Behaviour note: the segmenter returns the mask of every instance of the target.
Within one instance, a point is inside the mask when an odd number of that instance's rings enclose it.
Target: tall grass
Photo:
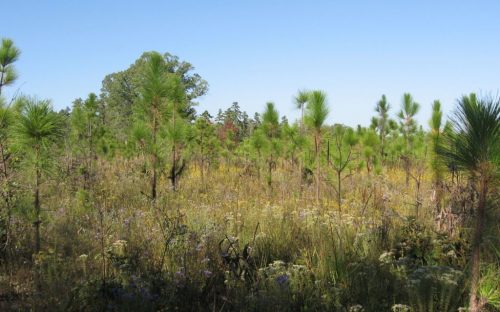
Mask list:
[[[315,203],[315,185],[300,185],[299,176],[285,165],[277,167],[272,193],[263,179],[247,175],[237,166],[222,164],[220,168],[211,170],[204,176],[207,187],[200,185],[200,171],[193,167],[180,179],[178,192],[171,192],[168,180],[158,180],[158,198],[154,205],[149,201],[147,176],[141,169],[141,161],[118,158],[112,162],[100,161],[92,188],[89,192],[73,186],[79,183],[74,176],[61,174],[56,182],[45,183],[43,193],[47,194],[42,226],[45,250],[35,257],[32,270],[30,255],[26,247],[32,239],[22,204],[14,216],[16,243],[8,283],[2,274],[2,293],[11,295],[0,307],[51,309],[56,310],[93,310],[136,311],[140,310],[223,311],[325,311],[388,311],[397,304],[411,305],[417,311],[448,311],[463,304],[461,282],[457,280],[452,287],[441,282],[451,271],[464,269],[435,253],[447,247],[431,229],[432,220],[431,213],[422,213],[417,221],[411,217],[413,192],[405,193],[404,172],[394,169],[373,177],[361,171],[345,181],[345,193],[342,213],[338,212],[335,194],[329,180],[323,181],[321,203]],[[31,282],[35,270],[40,273],[43,282],[40,292],[36,292]],[[430,190],[424,185],[422,207],[430,208]],[[432,272],[421,279],[418,288],[414,284],[419,272]]]

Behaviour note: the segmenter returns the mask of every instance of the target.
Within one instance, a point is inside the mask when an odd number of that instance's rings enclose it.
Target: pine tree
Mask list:
[[[49,101],[40,101],[35,99],[23,98],[22,110],[19,117],[19,121],[16,125],[15,132],[17,141],[23,150],[30,155],[34,155],[31,164],[35,175],[33,191],[34,202],[35,218],[34,224],[35,230],[35,253],[39,252],[41,247],[40,230],[41,218],[40,220],[41,206],[40,188],[42,181],[46,160],[51,158],[50,153],[54,143],[57,143],[62,138],[62,121],[57,113],[53,111]]]
[[[270,147],[269,151],[268,164],[268,185],[272,188],[272,171],[276,164],[276,158],[278,154],[279,150],[279,139],[280,135],[279,114],[275,107],[274,102],[267,102],[266,105],[266,109],[262,116],[262,123],[263,129],[266,135]]]
[[[320,185],[321,177],[320,179],[321,171],[321,144],[322,128],[325,121],[329,113],[329,108],[328,110],[326,95],[323,91],[316,90],[309,93],[307,105],[306,117],[306,122],[312,130],[314,134],[315,157],[316,163],[316,200],[319,205],[320,198]]]
[[[176,100],[177,93],[179,92],[180,81],[176,75],[165,73],[164,67],[165,62],[162,56],[157,53],[151,53],[147,62],[143,78],[143,83],[141,89],[141,100],[134,111],[135,125],[133,133],[137,143],[148,155],[151,168],[151,200],[155,201],[157,197],[157,186],[159,175],[159,171],[164,159],[161,149],[161,138],[160,133],[164,128],[169,117],[173,116],[169,102]]]
[[[418,113],[420,106],[417,102],[414,101],[412,95],[406,92],[403,96],[403,100],[401,110],[398,114],[398,118],[400,119],[400,129],[402,133],[404,140],[404,147],[402,157],[404,168],[406,175],[406,186],[408,187],[409,183],[411,166],[412,157],[413,141],[414,135],[417,129],[417,124],[414,116]]]
[[[17,79],[17,75],[13,66],[13,64],[18,58],[20,54],[20,50],[14,45],[12,40],[8,39],[2,39],[2,44],[0,48],[0,96],[2,91],[2,87],[11,84]]]
[[[476,217],[472,243],[470,289],[470,300],[469,307],[472,312],[482,311],[478,296],[478,290],[480,278],[481,250],[485,228],[486,209],[488,204],[488,197],[490,186],[498,180],[498,170],[500,163],[500,98],[490,98],[478,99],[474,93],[460,99],[453,120],[454,127],[453,132],[445,132],[442,139],[442,143],[438,144],[437,152],[445,163],[449,165],[453,164],[459,170],[467,172],[474,183],[479,195],[476,211]]]

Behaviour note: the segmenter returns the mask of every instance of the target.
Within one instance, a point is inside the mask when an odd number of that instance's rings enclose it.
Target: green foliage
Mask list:
[[[490,162],[496,164],[498,169],[500,162],[500,100],[491,98],[478,99],[474,93],[468,96],[464,96],[459,100],[458,107],[453,120],[454,128],[454,132],[449,132],[444,135],[442,145],[438,146],[437,152],[443,159],[446,163],[455,165],[458,169],[467,170],[472,172],[488,170],[490,169],[481,167]]]
[[[218,163],[218,159],[220,146],[220,142],[216,134],[215,127],[211,123],[209,119],[205,116],[201,116],[196,119],[194,127],[194,150],[198,153],[203,167],[206,161],[210,165],[214,166]]]
[[[307,103],[306,114],[306,122],[314,131],[319,132],[325,121],[329,113],[329,110],[327,104],[326,94],[322,91],[318,90],[314,90],[309,93],[309,99]]]
[[[413,136],[417,130],[417,124],[414,118],[420,109],[420,105],[414,101],[412,95],[406,92],[403,96],[403,100],[400,111],[397,116],[400,120],[400,128],[404,138],[405,138],[405,152],[407,153],[411,152],[413,140]]]
[[[367,130],[364,134],[362,138],[363,150],[363,154],[366,161],[366,166],[369,173],[374,169],[374,166],[378,164],[379,156],[375,153],[376,149],[380,146],[380,140],[376,133],[371,130]]]
[[[296,108],[301,109],[303,108],[305,104],[309,101],[309,92],[306,90],[299,90],[297,94],[294,98],[294,102],[296,106]]]
[[[282,128],[283,138],[283,144],[285,145],[286,153],[286,158],[291,158],[292,162],[296,161],[296,157],[303,153],[307,143],[307,139],[301,132],[298,125],[296,123],[292,125],[285,124]]]
[[[498,276],[499,268],[498,263],[493,263],[484,265],[483,272],[479,286],[479,294],[482,300],[486,301],[487,306],[492,307],[496,309],[500,309],[500,282]]]
[[[491,173],[497,171],[499,101],[465,96],[461,101],[455,131],[443,123],[440,103],[435,101],[428,134],[415,121],[419,106],[408,93],[404,95],[398,124],[389,115],[390,106],[383,94],[375,109],[377,113],[370,128],[325,125],[329,110],[324,91],[299,91],[293,102],[305,114],[300,123],[280,116],[273,102],[266,103],[265,111],[250,118],[235,101],[226,111],[221,109],[214,120],[207,111],[195,117],[194,100],[207,92],[207,85],[189,64],[171,55],[147,52],[126,70],[106,76],[100,97],[94,94],[74,101],[72,109],[55,113],[48,102],[24,97],[9,107],[2,101],[0,107],[0,190],[2,194],[0,226],[0,311],[7,299],[21,310],[203,311],[207,310],[258,311],[453,311],[464,302],[465,283],[469,277],[467,257],[471,243],[467,227],[456,233],[436,233],[428,194],[432,191],[426,157],[429,141],[447,163],[462,161],[461,169]],[[498,307],[497,263],[484,264],[478,294],[492,306]],[[408,217],[408,198],[414,194],[423,214],[417,218]],[[416,183],[404,188],[399,161],[405,158],[404,170]],[[270,188],[264,193],[261,172],[264,168]],[[90,181],[81,188],[75,183],[83,174]],[[497,228],[487,237],[494,246]],[[57,161],[60,165],[51,172],[43,171]],[[5,56],[12,65],[19,53]],[[454,209],[443,205],[450,214],[453,225]],[[493,197],[487,202],[489,207],[497,204]],[[143,189],[151,184],[151,197]],[[316,189],[307,182],[315,177]],[[452,202],[447,193],[442,203]],[[443,182],[447,174],[440,166]],[[489,252],[483,259],[492,262]],[[182,172],[182,187],[177,187]]]
[[[134,121],[133,115],[135,115],[136,106],[145,105],[144,96],[151,96],[154,88],[158,89],[159,84],[169,84],[171,88],[166,92],[171,93],[177,84],[182,90],[177,93],[177,95],[182,95],[184,104],[179,110],[183,118],[194,119],[194,110],[193,106],[196,105],[195,99],[205,94],[208,90],[208,85],[206,81],[202,79],[200,75],[193,73],[194,68],[190,63],[179,60],[179,58],[168,53],[161,55],[157,52],[145,52],[128,69],[108,75],[103,80],[101,91],[101,98],[106,111],[107,121],[114,136],[119,143],[127,140]],[[151,58],[155,58],[156,66],[156,73],[153,73],[148,66]],[[148,75],[156,75],[155,79],[150,80],[148,87],[143,84],[144,77]],[[153,88],[145,93],[146,89]]]
[[[263,114],[262,115],[262,125],[268,138],[271,139],[279,137],[280,133],[279,130],[279,114],[275,107],[274,103],[273,102],[269,102],[267,103],[266,104],[266,108]]]
[[[463,273],[450,267],[436,266],[424,266],[415,270],[409,274],[407,287],[408,287],[410,302],[414,312],[427,312],[431,311],[442,312],[452,312],[457,311],[458,305],[456,298],[462,296],[463,284]]]
[[[80,99],[74,101],[72,111],[70,116],[71,130],[70,136],[76,155],[84,158],[86,163],[87,169],[91,167],[91,163],[97,154],[105,155],[112,152],[111,144],[110,140],[107,136],[108,132],[104,123],[103,116],[104,115],[102,103],[95,94],[91,93],[84,102]]]
[[[436,134],[440,132],[441,130],[442,118],[441,103],[437,100],[435,100],[432,105],[432,116],[430,121],[429,124],[431,128],[432,132],[436,132]]]
[[[17,75],[13,66],[13,64],[18,58],[20,54],[20,50],[15,46],[12,40],[4,38],[2,40],[2,44],[0,48],[0,93],[1,95],[2,87],[11,84],[17,79]]]
[[[334,125],[332,134],[335,150],[334,152],[332,166],[336,174],[336,186],[335,191],[337,194],[337,202],[340,211],[342,206],[342,181],[346,178],[343,175],[346,170],[350,169],[349,167],[352,163],[353,157],[353,148],[359,143],[359,138],[352,128],[345,127],[341,125]]]
[[[48,151],[52,144],[57,142],[63,136],[62,127],[62,120],[52,109],[50,102],[46,100],[38,100],[34,98],[25,98],[18,99],[22,104],[22,109],[19,116],[19,120],[14,129],[16,138],[18,144],[27,149],[33,151],[37,150],[42,153]]]
[[[377,103],[375,110],[378,114],[378,117],[373,117],[371,126],[378,132],[380,143],[380,153],[383,158],[385,158],[385,152],[386,138],[391,128],[392,128],[391,123],[396,123],[390,119],[388,113],[390,108],[390,104],[388,103],[385,95],[382,95],[381,99]]]
[[[7,106],[0,105],[0,142],[2,142],[2,146],[5,141],[9,138],[9,131],[11,128],[14,122],[14,111],[9,107],[5,107]]]
[[[257,151],[259,155],[268,146],[268,142],[265,135],[264,131],[262,129],[258,129],[253,132],[253,133],[251,140],[252,147]]]
[[[430,137],[432,145],[432,150],[431,167],[433,171],[434,178],[434,182],[436,189],[436,201],[438,210],[440,210],[441,200],[442,182],[445,171],[446,173],[446,168],[440,158],[438,154],[438,147],[443,143],[441,143],[444,132],[449,132],[449,123],[446,123],[443,128],[442,123],[442,116],[441,103],[437,100],[435,100],[432,105],[432,115],[429,124],[431,129],[430,132]]]

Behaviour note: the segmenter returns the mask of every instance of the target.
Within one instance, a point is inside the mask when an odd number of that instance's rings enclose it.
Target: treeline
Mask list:
[[[406,171],[406,183],[418,178],[417,168],[420,163],[432,158],[431,137],[436,141],[441,133],[452,129],[444,125],[439,101],[434,102],[430,133],[425,132],[415,119],[420,107],[409,93],[404,94],[401,107],[393,118],[389,116],[391,107],[384,94],[374,107],[376,115],[372,118],[370,126],[353,129],[339,124],[331,126],[324,123],[329,113],[327,97],[322,91],[299,90],[294,103],[302,112],[300,120],[291,124],[285,116],[280,116],[272,101],[264,105],[262,114],[257,113],[251,118],[235,102],[225,111],[219,110],[215,118],[207,111],[197,115],[194,100],[207,92],[209,84],[193,71],[192,65],[166,53],[146,52],[126,70],[106,76],[99,96],[92,92],[86,99],[75,99],[71,109],[53,112],[49,101],[20,95],[8,105],[3,104],[2,113],[9,116],[3,127],[7,131],[10,124],[15,124],[21,117],[38,118],[30,107],[46,106],[43,113],[54,119],[58,152],[65,155],[65,167],[81,171],[84,186],[89,185],[95,160],[99,157],[111,158],[117,155],[127,157],[145,156],[146,170],[151,173],[151,198],[156,198],[156,181],[163,173],[171,180],[173,190],[177,187],[178,179],[187,164],[197,165],[203,176],[215,166],[237,160],[242,161],[250,173],[265,177],[268,184],[272,185],[272,173],[278,162],[285,162],[306,177],[315,170],[316,179],[321,179],[322,171],[334,170],[339,177],[345,172],[361,170],[376,174],[381,172],[383,166],[401,166]],[[2,87],[15,81],[13,65],[18,55],[5,59]],[[3,52],[17,54],[18,52],[11,42],[4,40]],[[2,144],[7,153],[9,143]],[[44,125],[30,124],[32,128]],[[48,150],[55,151],[51,145]],[[27,122],[36,122],[28,118]],[[9,139],[6,131],[5,140]]]

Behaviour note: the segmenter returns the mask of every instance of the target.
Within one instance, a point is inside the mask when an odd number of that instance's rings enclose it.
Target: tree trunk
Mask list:
[[[380,140],[380,144],[381,150],[380,148],[381,155],[381,159],[384,164],[385,160],[385,123],[388,122],[384,119],[383,119],[381,128],[380,129],[380,134],[379,136]]]
[[[200,146],[201,162],[200,166],[201,174],[201,180],[203,190],[205,186],[204,166],[204,159],[205,161],[203,145],[204,140],[203,139],[203,135],[201,135],[200,138]]]
[[[421,183],[421,176],[418,176],[418,177],[415,182],[416,182],[416,196],[415,211],[416,219],[419,219],[419,212],[421,205],[420,191]]]
[[[171,173],[172,179],[172,186],[174,193],[176,190],[176,180],[177,171],[176,173],[177,167],[177,160],[176,149],[176,145],[175,141],[174,141],[172,157],[172,175]]]
[[[157,165],[157,159],[156,155],[153,155],[152,166],[153,164],[153,171],[151,185],[151,198],[153,201],[156,200],[157,196],[157,173],[156,169]]]
[[[486,207],[486,198],[488,190],[488,183],[486,177],[481,177],[480,184],[480,192],[476,220],[474,235],[472,245],[471,274],[470,300],[469,304],[471,312],[479,312],[481,308],[478,296],[478,292],[480,277],[480,264],[481,248]]]
[[[327,140],[327,165],[331,165],[330,158],[330,140]]]
[[[11,234],[10,228],[12,216],[12,208],[11,199],[13,195],[11,188],[9,184],[9,174],[7,165],[8,157],[5,152],[3,145],[0,145],[0,150],[3,168],[3,175],[5,182],[5,191],[3,194],[6,207],[7,211],[6,237],[4,248],[7,255],[9,254],[8,250],[8,246],[10,242]]]
[[[39,167],[39,150],[37,147],[36,152],[36,176],[34,196],[34,201],[35,215],[36,219],[34,223],[35,231],[35,253],[38,254],[40,250],[41,245],[40,240],[40,222],[41,224],[40,215],[41,208],[40,205],[40,177],[41,175]]]
[[[4,73],[2,70],[0,77],[0,94],[1,96],[1,92],[3,85],[4,77]]]
[[[339,212],[343,211],[342,210],[341,201],[341,170],[337,171],[338,185],[337,199],[339,208]]]
[[[318,205],[320,201],[320,175],[321,171],[320,166],[320,136],[318,133],[315,137],[316,158],[317,167],[316,180],[316,199]]]
[[[41,224],[40,215],[40,200],[39,195],[40,197],[39,190],[39,173],[37,169],[37,174],[35,191],[34,200],[36,219],[34,223],[35,229],[35,253],[38,253],[40,250],[40,244],[41,246],[40,239],[40,222]]]
[[[173,142],[172,171],[172,178],[171,183],[172,181],[172,187],[174,192],[176,191],[177,177],[177,155],[176,144],[175,135],[174,138]],[[174,100],[173,104],[172,123],[174,131],[175,131],[176,123],[176,107],[175,102]]]
[[[152,156],[152,171],[153,169],[151,184],[151,201],[155,201],[157,197],[157,161],[158,163],[157,149],[156,144],[157,146],[157,128],[158,128],[156,115],[156,111],[157,110],[153,109],[153,121],[152,119],[153,126],[152,141],[153,139],[152,149],[153,147]]]
[[[301,107],[301,133],[303,136],[304,132],[304,128],[305,130],[304,123],[304,104],[302,104]]]
[[[259,148],[258,150],[258,158],[256,162],[257,172],[257,178],[260,183],[261,178],[260,175],[261,154],[261,152]]]
[[[270,159],[268,161],[268,184],[272,193],[272,170],[273,160],[273,156],[271,153]]]

